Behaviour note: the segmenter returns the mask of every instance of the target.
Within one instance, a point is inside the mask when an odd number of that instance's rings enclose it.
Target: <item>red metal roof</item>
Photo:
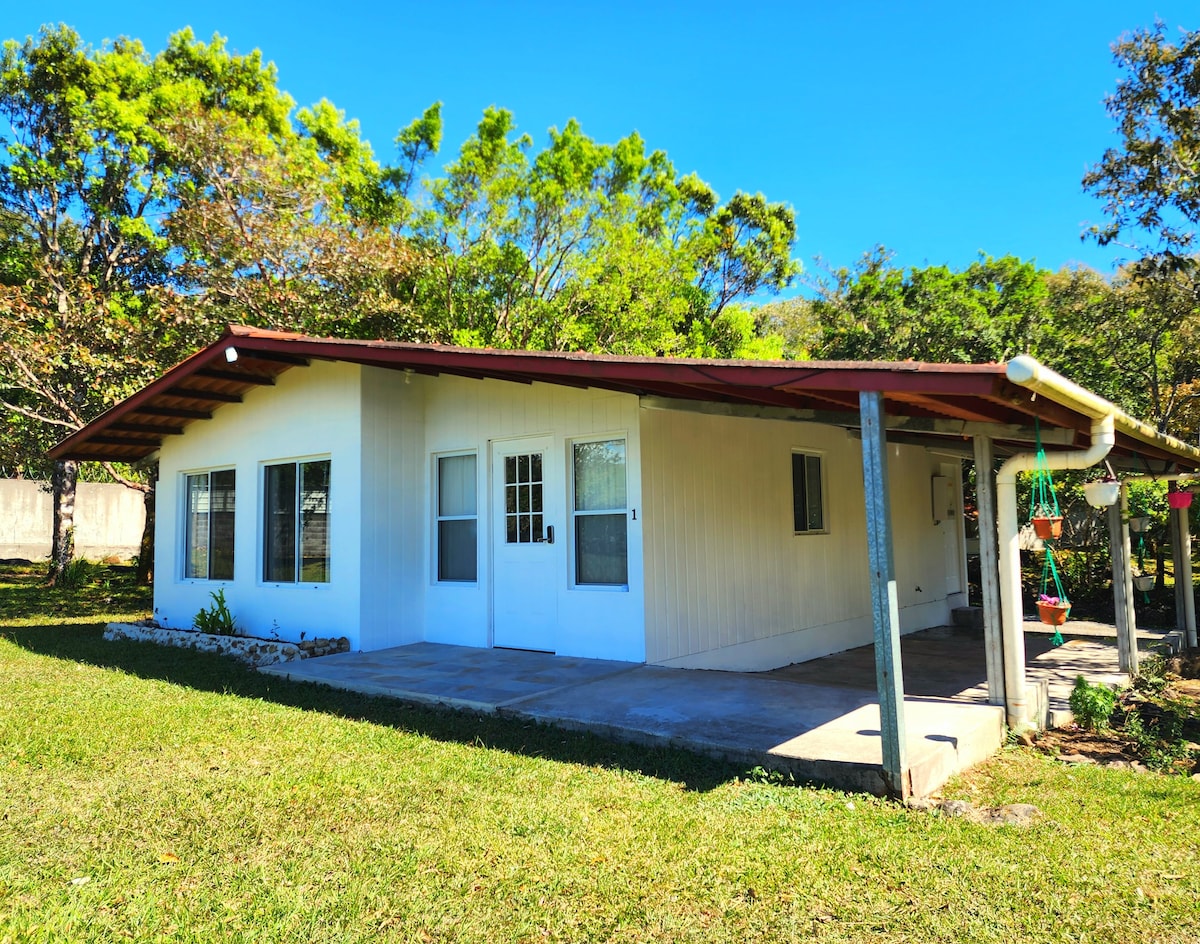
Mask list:
[[[1021,431],[1037,418],[1045,430],[1067,431],[1055,439],[1057,447],[1070,446],[1073,433],[1087,435],[1090,418],[1009,382],[1002,364],[963,365],[908,362],[753,361],[640,357],[576,353],[483,349],[394,342],[329,339],[231,325],[222,337],[54,447],[50,457],[133,462],[153,454],[167,436],[179,434],[189,423],[209,418],[216,409],[239,402],[248,389],[271,384],[280,372],[318,360],[341,361],[383,368],[529,383],[538,382],[605,389],[694,405],[723,404],[729,411],[771,417],[806,419],[857,427],[858,391],[883,391],[887,414],[894,419],[890,437],[960,441],[979,431],[974,424],[998,424],[997,441],[1027,442]],[[1118,432],[1117,455],[1196,468],[1195,451],[1159,437],[1150,442]],[[227,361],[226,350],[237,351],[236,361]]]

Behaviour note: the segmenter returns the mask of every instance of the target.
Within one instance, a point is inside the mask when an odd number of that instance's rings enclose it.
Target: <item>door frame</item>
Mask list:
[[[558,448],[559,440],[551,431],[492,438],[487,441],[488,469],[487,473],[488,559],[488,629],[487,636],[489,648],[496,648],[496,593],[499,585],[497,559],[499,508],[501,483],[497,481],[496,462],[499,454],[508,453],[510,448],[523,443],[530,444],[532,452],[543,445],[543,515],[555,519],[547,523],[556,528],[555,545],[560,545],[566,532],[565,511],[565,474]],[[556,614],[564,559],[563,551],[557,550],[549,554],[554,577],[550,593],[554,599]],[[557,651],[553,649],[532,651]]]

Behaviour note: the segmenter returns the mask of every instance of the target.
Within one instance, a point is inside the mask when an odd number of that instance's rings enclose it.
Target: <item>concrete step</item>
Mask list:
[[[967,628],[982,630],[984,626],[984,615],[982,607],[968,606],[954,608],[952,612],[952,618],[954,625]]]

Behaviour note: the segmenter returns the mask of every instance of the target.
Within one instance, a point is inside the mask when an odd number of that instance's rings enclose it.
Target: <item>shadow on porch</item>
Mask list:
[[[677,669],[501,649],[481,649],[420,643],[382,651],[343,654],[264,668],[267,673],[415,703],[445,705],[596,733],[625,742],[678,747],[747,765],[789,771],[798,777],[850,790],[884,793],[878,700],[874,688],[874,655],[870,646],[761,674]],[[903,637],[908,766],[914,794],[935,792],[951,775],[990,756],[1003,741],[1003,708],[987,704],[982,636],[976,631],[944,627]],[[1073,678],[1080,673],[1095,681],[1120,682],[1115,643],[1103,637],[1073,639],[1054,650],[1042,634],[1027,635],[1030,677],[1047,679],[1052,707],[1062,712]]]

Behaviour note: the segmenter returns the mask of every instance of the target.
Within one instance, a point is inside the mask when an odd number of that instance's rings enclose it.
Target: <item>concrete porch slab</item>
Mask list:
[[[421,704],[440,704],[492,713],[510,703],[638,668],[638,663],[574,658],[521,650],[487,649],[426,643],[417,643],[406,646],[368,652],[342,653],[319,658],[261,667],[263,673],[300,680],[324,683],[332,687],[374,695],[383,695]]]
[[[511,705],[503,713],[566,727],[593,731],[626,741],[676,746],[753,766],[789,771],[802,780],[820,781],[843,789],[884,794],[879,708],[874,694],[849,688],[790,682],[759,674],[677,669],[643,666],[631,672],[537,696]],[[913,793],[923,796],[936,790],[953,774],[990,756],[1003,741],[1003,710],[995,706],[962,704],[941,700],[906,698],[907,756]]]
[[[265,667],[265,673],[425,704],[439,704],[516,717],[638,743],[675,746],[753,766],[790,771],[800,779],[820,781],[847,790],[884,793],[878,705],[873,691],[775,678],[764,674],[673,669],[620,662],[566,658],[541,653],[420,643],[383,651],[343,654]],[[1003,740],[1003,711],[995,706],[906,697],[908,763],[913,792],[924,795],[937,789],[949,776],[991,755]]]

